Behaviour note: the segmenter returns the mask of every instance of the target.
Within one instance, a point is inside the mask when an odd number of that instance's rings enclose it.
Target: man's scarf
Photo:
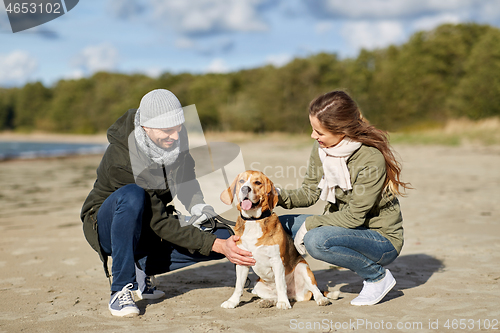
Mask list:
[[[173,146],[171,149],[167,150],[157,146],[149,137],[142,126],[140,124],[140,115],[139,110],[136,113],[134,121],[135,131],[134,129],[135,140],[140,150],[151,160],[157,164],[162,164],[166,166],[172,165],[177,159],[180,152],[180,139],[175,141]]]

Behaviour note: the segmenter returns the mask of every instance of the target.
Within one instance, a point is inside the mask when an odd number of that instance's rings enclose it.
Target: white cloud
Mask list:
[[[77,67],[90,74],[99,71],[111,71],[115,69],[117,65],[119,58],[117,49],[111,45],[107,43],[97,45],[89,46],[82,50],[73,60],[73,65]]]
[[[268,55],[266,58],[266,63],[274,65],[276,67],[280,67],[285,65],[292,60],[293,57],[289,54],[277,54],[275,55]]]
[[[357,19],[382,19],[407,18],[420,16],[435,15],[443,12],[456,11],[460,11],[466,9],[471,9],[476,6],[482,6],[487,3],[492,2],[492,0],[352,0],[348,1],[342,0],[314,0],[307,3],[313,12],[319,15],[338,18]]]
[[[333,22],[329,21],[321,21],[317,23],[316,22],[315,29],[316,33],[321,34],[327,33],[328,32],[332,29],[334,25]]]
[[[0,84],[5,85],[15,85],[24,84],[38,68],[38,61],[33,57],[27,53],[23,51],[14,51],[6,55],[0,55]]]
[[[362,48],[371,49],[380,47],[384,47],[390,44],[401,42],[405,39],[405,32],[402,24],[397,21],[378,21],[374,22],[368,21],[351,21],[344,24],[341,30],[341,34],[350,46],[355,49],[358,50]]]
[[[138,17],[145,11],[145,5],[142,1],[132,0],[107,0],[107,7],[110,13],[114,16],[123,19],[130,19]]]
[[[182,38],[178,38],[175,43],[176,47],[182,49],[192,49],[195,47],[195,43],[192,39],[185,37],[180,37]]]
[[[450,14],[443,13],[443,14],[432,16],[426,16],[415,20],[412,24],[413,29],[418,30],[431,30],[442,24],[447,23],[451,23],[455,24],[460,23],[461,19],[458,15]]]
[[[154,16],[157,21],[169,25],[181,33],[190,35],[207,34],[222,32],[235,32],[264,31],[268,29],[267,25],[258,14],[258,6],[268,1],[264,0],[199,0],[195,1],[175,0],[151,0]]]
[[[500,19],[500,1],[496,0],[351,0],[347,1],[343,0],[307,0],[306,5],[315,16],[322,18],[356,20],[372,20],[405,19],[409,20],[420,19],[426,17],[439,17],[449,15],[459,17],[461,21],[478,21],[486,23],[498,22]]]
[[[165,71],[163,68],[157,67],[152,67],[144,69],[144,74],[152,78],[157,78]]]
[[[225,73],[229,71],[229,69],[227,65],[224,60],[220,58],[217,58],[213,60],[206,69],[206,72],[209,73]]]
[[[218,53],[223,55],[233,49],[234,45],[234,41],[230,38],[220,35],[222,36],[213,36],[209,38],[200,39],[198,38],[188,38],[184,36],[176,40],[175,45],[177,48],[182,49],[191,50],[203,55],[208,56],[213,56]]]
[[[77,80],[83,78],[85,75],[84,71],[81,69],[75,69],[68,74],[64,75],[64,79],[69,80]]]
[[[496,0],[483,0],[479,6],[475,8],[476,13],[477,11],[477,16],[479,19],[484,20],[488,22],[495,22],[495,20],[497,24],[500,19],[500,1]]]

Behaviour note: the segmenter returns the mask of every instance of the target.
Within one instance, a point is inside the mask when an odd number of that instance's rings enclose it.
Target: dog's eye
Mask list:
[[[259,181],[254,182],[255,185],[259,185],[263,184]]]
[[[245,181],[246,180],[241,179],[240,178],[239,183],[243,184]]]

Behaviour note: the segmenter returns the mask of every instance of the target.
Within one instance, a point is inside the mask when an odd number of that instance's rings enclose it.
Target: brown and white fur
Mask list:
[[[252,292],[264,300],[265,305],[275,305],[280,309],[287,309],[291,308],[289,300],[304,301],[310,300],[312,295],[318,305],[327,305],[331,303],[318,289],[316,280],[306,261],[297,251],[291,238],[284,230],[276,214],[271,211],[277,205],[278,195],[273,183],[262,173],[257,171],[247,171],[238,175],[229,188],[221,193],[221,200],[228,205],[233,202],[233,197],[236,196],[238,202],[237,207],[241,214],[238,218],[235,228],[235,234],[241,237],[237,243],[239,247],[251,252],[256,262],[252,268],[259,278]],[[239,303],[249,271],[249,266],[236,265],[236,284],[234,292],[228,300],[220,305],[224,308],[235,308]]]

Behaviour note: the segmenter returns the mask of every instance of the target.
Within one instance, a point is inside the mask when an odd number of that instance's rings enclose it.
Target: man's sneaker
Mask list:
[[[396,281],[390,271],[386,268],[386,273],[384,278],[379,281],[375,282],[369,282],[363,281],[364,286],[359,295],[354,299],[351,302],[352,305],[360,306],[363,305],[373,305],[381,301],[384,297],[395,285]]]
[[[141,270],[136,266],[136,280],[138,284],[138,289],[136,292],[138,299],[158,299],[164,296],[165,294],[163,291],[157,290],[155,286],[153,285],[151,280],[151,276],[147,276],[145,272]]]
[[[111,296],[109,304],[109,309],[112,315],[122,317],[128,317],[137,316],[140,312],[133,300],[130,289],[134,286],[130,283],[123,287],[121,291],[116,292]]]

